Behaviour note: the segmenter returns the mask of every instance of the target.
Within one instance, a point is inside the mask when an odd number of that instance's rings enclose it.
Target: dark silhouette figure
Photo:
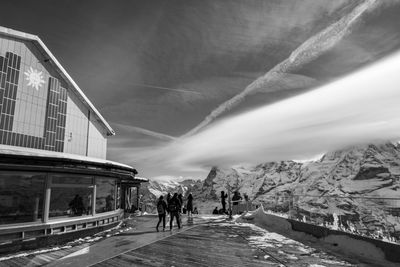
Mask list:
[[[234,195],[232,198],[233,205],[232,210],[234,214],[238,214],[238,208],[239,202],[240,202],[242,198],[239,192],[235,190]]]
[[[78,195],[80,194],[76,194],[73,200],[69,203],[69,207],[70,207],[74,215],[79,216],[81,216],[84,212],[84,206],[82,198],[82,197]]]
[[[226,198],[229,196],[223,191],[221,191],[221,199],[222,209],[225,214],[226,211]]]
[[[182,213],[183,200],[183,196],[181,193],[178,195],[178,199],[180,203],[179,212],[180,213]]]
[[[113,209],[113,197],[110,195],[109,194],[106,198],[106,211],[112,211]]]
[[[176,192],[172,198],[171,198],[169,203],[168,204],[168,209],[170,213],[170,230],[172,230],[173,224],[173,220],[175,216],[178,226],[179,229],[180,227],[180,218],[179,211],[181,204],[181,203],[178,198],[178,194]]]
[[[171,198],[171,194],[169,192],[167,195],[167,200],[166,198],[167,203],[169,203]]]
[[[217,214],[219,214],[218,207],[215,207],[215,208],[212,213],[213,214],[219,215]]]
[[[186,207],[188,215],[188,216],[192,216],[193,212],[193,198],[192,194],[189,194],[189,195],[187,199],[187,203]]]
[[[163,231],[165,231],[165,222],[167,209],[167,205],[163,199],[163,196],[160,196],[158,201],[157,204],[157,209],[159,220],[156,227],[157,232],[159,231],[158,228],[162,220],[163,224]]]

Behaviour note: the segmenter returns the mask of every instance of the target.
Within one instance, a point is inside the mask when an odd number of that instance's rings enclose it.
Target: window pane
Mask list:
[[[85,188],[79,188],[57,187],[51,188],[50,208],[49,213],[49,217],[63,217],[78,216],[87,215],[91,214],[91,202],[93,189],[92,186],[89,186]]]
[[[18,172],[2,172],[0,175],[0,224],[17,223],[39,221],[42,217],[42,213],[44,189],[45,174],[28,173]]]
[[[115,210],[115,179],[105,178],[96,178],[96,213],[101,213],[103,212]]]
[[[52,175],[52,183],[57,184],[92,184],[92,178],[91,176],[79,175],[70,175],[64,174],[66,175]]]

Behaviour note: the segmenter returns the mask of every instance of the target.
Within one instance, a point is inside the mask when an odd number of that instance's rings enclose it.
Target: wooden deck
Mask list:
[[[302,244],[286,238],[284,242],[275,240],[267,241],[264,244],[258,245],[251,241],[253,237],[262,237],[265,233],[255,231],[251,227],[225,223],[220,224],[216,223],[210,224],[200,225],[190,229],[186,230],[139,248],[125,252],[119,255],[93,265],[97,267],[120,266],[168,266],[181,267],[204,266],[229,267],[252,266],[256,267],[261,266],[309,266],[313,264],[321,266],[355,266],[351,264],[326,253],[309,248]]]
[[[50,267],[73,266],[165,266],[173,267],[188,266],[224,266],[228,267],[243,266],[301,266],[308,267],[313,264],[317,266],[354,266],[341,259],[295,241],[247,224],[236,224],[221,220],[214,220],[195,218],[194,222],[185,220],[183,228],[179,230],[175,227],[172,232],[155,232],[156,217],[139,217],[131,230],[118,233],[113,236],[104,238],[95,243],[85,243],[55,251],[33,254],[14,258],[0,262],[0,266],[41,266],[45,265]]]
[[[219,227],[207,225],[202,225],[179,233],[135,250],[129,251],[112,258],[99,263],[94,266],[157,266],[224,266],[228,267],[253,266],[276,266],[276,263],[264,259],[265,253],[259,249],[250,247],[240,236],[232,237],[231,230],[225,227]]]

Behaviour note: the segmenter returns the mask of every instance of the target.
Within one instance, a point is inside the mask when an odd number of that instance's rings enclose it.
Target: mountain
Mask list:
[[[178,181],[180,182],[174,181],[163,181],[163,182],[151,180],[149,182],[141,184],[140,191],[140,195],[142,195],[141,201],[146,207],[142,209],[150,212],[155,212],[155,205],[159,196],[163,195],[165,197],[169,193],[173,194],[174,193],[182,193],[185,197],[190,193],[200,191],[203,184],[202,180],[197,180],[187,179],[189,180]]]
[[[335,221],[344,227],[363,233],[378,233],[400,237],[400,224],[398,219],[400,214],[400,145],[390,143],[383,143],[349,147],[342,150],[327,153],[318,160],[306,162],[286,161],[262,163],[256,166],[237,166],[225,169],[217,167],[213,167],[204,181],[160,182],[151,181],[143,187],[146,191],[144,198],[147,202],[154,203],[157,197],[162,194],[177,192],[187,196],[190,191],[194,197],[194,202],[201,212],[209,213],[216,206],[220,207],[220,191],[239,191],[242,195],[246,194],[253,205],[263,204],[264,208],[279,212],[290,213],[291,217],[309,221],[319,224],[333,223]]]
[[[247,194],[251,202],[258,204],[262,203],[265,208],[283,212],[291,211],[291,216],[321,224],[334,221],[337,215],[339,219],[339,223],[348,228],[352,228],[364,233],[379,232],[399,236],[400,224],[397,217],[400,213],[400,146],[390,143],[384,144],[357,146],[325,154],[320,160],[303,163],[292,161],[270,162],[251,167],[236,167],[228,169],[212,168],[204,183],[199,197],[216,199],[221,190],[227,191],[229,183],[232,191],[238,190],[242,195]],[[289,200],[293,195],[293,201]]]

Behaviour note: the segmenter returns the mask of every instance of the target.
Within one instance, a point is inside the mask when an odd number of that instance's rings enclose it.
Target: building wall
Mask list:
[[[105,158],[106,152],[106,133],[102,126],[92,119],[89,124],[89,111],[72,91],[68,91],[68,85],[57,73],[44,57],[31,42],[0,36],[0,144],[61,152]]]
[[[80,102],[74,94],[68,94],[67,110],[66,129],[65,133],[64,152],[69,153],[75,154],[86,155],[87,144],[88,128],[88,110]]]
[[[88,156],[93,157],[102,158],[106,159],[107,142],[107,138],[104,138],[107,134],[105,130],[101,128],[98,122],[91,115],[90,119],[89,130],[89,136],[88,141],[89,139],[88,152]]]

